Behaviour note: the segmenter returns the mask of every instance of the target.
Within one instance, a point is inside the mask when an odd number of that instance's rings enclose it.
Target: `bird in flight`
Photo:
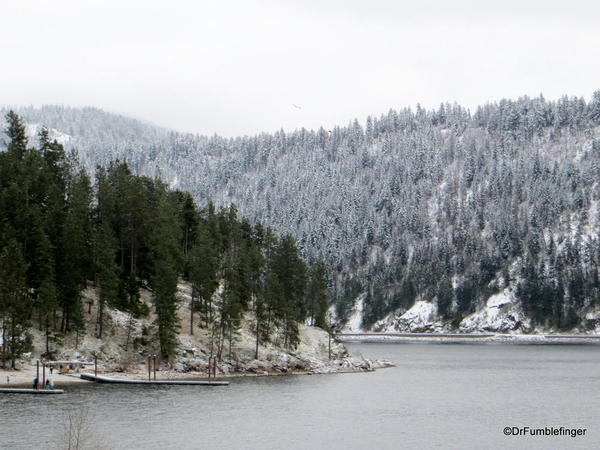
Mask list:
[[[293,107],[297,109],[303,109],[301,107],[295,104],[292,104]]]

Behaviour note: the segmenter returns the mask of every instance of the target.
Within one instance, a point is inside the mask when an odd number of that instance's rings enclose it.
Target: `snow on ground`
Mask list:
[[[499,333],[509,335],[557,333],[557,330],[540,327],[534,328],[532,323],[523,310],[521,303],[515,295],[515,285],[511,285],[500,292],[489,297],[484,306],[475,312],[463,318],[457,329],[453,328],[449,321],[445,321],[439,318],[436,303],[420,300],[415,302],[411,308],[405,311],[401,310],[390,313],[368,329],[361,328],[364,304],[364,294],[358,297],[349,320],[341,332],[346,333],[374,332],[387,333],[476,333]],[[569,331],[570,333],[600,334],[600,305],[589,309],[584,316],[581,325]]]
[[[401,315],[391,314],[374,325],[373,329],[377,331],[386,332],[396,332],[400,331],[407,332],[434,331],[441,331],[442,325],[436,322],[437,312],[437,306],[432,303],[424,301],[417,301],[413,306]]]
[[[71,140],[72,136],[66,133],[60,131],[53,128],[49,128],[48,131],[50,140],[52,141],[56,140],[59,144],[66,145]],[[30,143],[34,143],[37,145],[39,139],[38,135],[41,129],[42,129],[42,125],[38,124],[33,124],[27,123],[25,127],[27,136]]]
[[[591,328],[595,334],[600,334],[600,306],[596,306],[588,311],[584,317],[588,328]]]
[[[352,313],[351,313],[347,322],[343,328],[341,332],[361,332],[362,328],[364,305],[364,301],[367,294],[362,294],[357,297]]]
[[[484,308],[464,318],[461,322],[459,328],[463,332],[487,331],[502,332],[526,332],[531,330],[531,324],[529,319],[527,319],[520,304],[516,299],[514,293],[510,288],[506,288],[501,292],[490,297],[487,302]]]
[[[373,361],[349,355],[344,345],[334,340],[331,341],[331,360],[329,356],[329,334],[323,329],[299,324],[300,343],[296,349],[284,349],[282,338],[278,332],[273,332],[268,342],[262,341],[259,347],[259,359],[255,359],[256,344],[255,319],[252,313],[248,311],[242,320],[240,329],[232,335],[231,351],[228,342],[224,342],[222,356],[217,365],[217,375],[222,376],[282,374],[289,373],[328,373],[371,370],[389,364],[384,361]],[[52,353],[50,359],[92,361],[97,354],[100,373],[118,374],[122,377],[139,377],[145,373],[146,355],[159,353],[156,344],[150,338],[156,331],[153,325],[154,317],[152,311],[146,316],[132,320],[130,315],[107,306],[104,314],[105,322],[103,339],[97,339],[98,290],[89,286],[83,293],[85,332],[77,334],[73,333],[63,337],[59,343],[52,341],[50,345]],[[190,333],[190,315],[191,285],[183,282],[178,285],[179,304],[177,311],[181,326],[178,336],[177,353],[170,360],[161,365],[161,378],[174,378],[187,375],[198,377],[206,376],[211,347],[216,351],[216,341],[213,346],[210,330],[199,328],[200,316],[195,317],[194,334]],[[45,348],[45,335],[35,327],[31,329],[35,351],[18,362],[20,367],[30,371]],[[152,303],[152,294],[143,288],[140,292],[140,300],[150,307]],[[214,302],[222,293],[222,283],[215,293]]]

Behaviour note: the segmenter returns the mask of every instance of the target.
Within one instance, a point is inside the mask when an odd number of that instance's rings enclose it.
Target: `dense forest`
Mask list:
[[[600,185],[600,90],[589,99],[565,96],[555,101],[526,97],[483,105],[472,112],[456,104],[442,104],[438,109],[407,108],[330,129],[283,131],[236,138],[208,137],[173,132],[91,108],[79,109],[60,107],[27,108],[20,110],[31,128],[43,122],[52,128],[51,133],[68,147],[78,147],[83,165],[91,168],[125,156],[134,173],[159,174],[172,186],[189,191],[198,202],[214,201],[218,208],[235,203],[243,216],[271,227],[277,233],[295,235],[302,256],[323,260],[330,271],[329,287],[339,318],[347,317],[359,297],[364,299],[364,327],[368,327],[390,313],[401,314],[419,299],[436,304],[440,319],[456,327],[464,317],[481,307],[491,295],[509,286],[513,288],[534,325],[551,329],[570,329],[580,324],[587,311],[600,303],[598,268],[600,261]]]
[[[200,209],[189,193],[171,189],[158,178],[134,175],[126,162],[117,160],[95,168],[95,182],[79,163],[76,152],[68,153],[46,128],[40,128],[37,147],[29,146],[25,124],[12,110],[6,117],[7,148],[0,155],[0,322],[3,364],[10,361],[13,367],[17,358],[31,348],[30,328],[35,326],[46,335],[46,353],[50,345],[66,333],[84,333],[82,291],[89,284],[99,291],[95,336],[103,339],[106,307],[116,308],[136,318],[150,314],[148,305],[140,301],[140,288],[146,288],[152,293],[155,322],[150,339],[166,359],[177,349],[178,316],[177,283],[182,279],[192,283],[192,298],[188,325],[192,334],[197,326],[210,330],[218,356],[226,339],[236,332],[245,312],[252,311],[257,346],[278,332],[287,347],[292,348],[298,344],[298,321],[326,327],[327,293],[325,265],[318,260],[309,265],[300,256],[294,239],[288,235],[278,237],[270,229],[241,218],[233,205],[217,210],[211,202]]]

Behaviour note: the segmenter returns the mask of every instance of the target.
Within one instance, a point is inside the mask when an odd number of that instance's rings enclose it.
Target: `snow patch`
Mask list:
[[[385,318],[374,325],[374,330],[384,332],[413,332],[440,331],[443,327],[436,322],[437,314],[437,305],[424,301],[417,301],[413,306],[401,315],[392,313]]]
[[[584,317],[585,321],[586,328],[589,330],[593,330],[593,333],[600,334],[600,306],[595,306],[586,313]]]
[[[364,307],[364,301],[367,294],[360,294],[357,298],[352,312],[349,317],[349,318],[342,330],[344,332],[362,332],[363,315]]]
[[[531,329],[531,325],[530,321],[525,315],[511,288],[506,288],[501,292],[490,297],[482,309],[464,318],[459,325],[460,332],[479,332],[483,331],[502,332],[526,332]]]
[[[49,128],[48,131],[50,141],[56,140],[60,145],[65,145],[71,141],[72,136],[68,134],[53,128]],[[25,125],[25,129],[29,142],[33,142],[37,143],[39,139],[39,133],[42,128],[42,126],[38,124],[32,124],[28,123]]]

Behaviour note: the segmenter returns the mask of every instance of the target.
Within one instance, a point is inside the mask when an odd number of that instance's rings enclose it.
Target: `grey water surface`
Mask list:
[[[91,385],[67,386],[65,395],[53,396],[0,395],[0,448],[13,449],[61,448],[61,438],[67,411],[79,412],[87,404],[89,431],[84,435],[96,448],[135,449],[314,449],[541,448],[600,448],[600,345],[525,345],[377,344],[349,344],[350,351],[371,358],[388,358],[398,366],[370,373],[233,379],[228,387]],[[586,428],[585,436],[504,436],[504,427],[538,427]]]

